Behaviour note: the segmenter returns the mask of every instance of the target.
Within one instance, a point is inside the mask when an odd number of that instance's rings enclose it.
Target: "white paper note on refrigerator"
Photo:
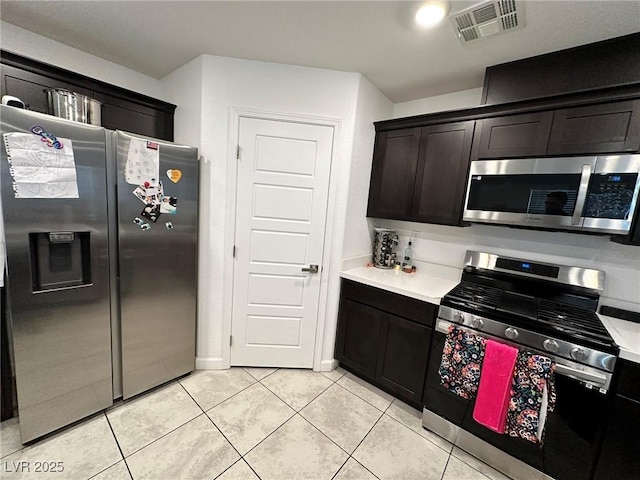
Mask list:
[[[158,183],[159,177],[159,149],[157,143],[139,139],[132,138],[130,142],[125,169],[125,179],[127,183],[135,185],[140,185],[153,180]]]
[[[12,177],[14,190],[16,198],[79,198],[73,146],[71,140],[63,138],[56,139],[57,147],[42,140],[40,136],[29,133],[11,132],[3,135]]]

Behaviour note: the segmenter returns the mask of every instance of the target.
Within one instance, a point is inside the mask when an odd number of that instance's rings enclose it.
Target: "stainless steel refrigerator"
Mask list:
[[[197,256],[198,159],[197,149],[105,129],[0,105],[0,120],[3,139],[0,173],[2,207],[6,244],[6,263],[9,333],[11,340],[22,442],[27,442],[104,409],[120,396],[127,398],[194,370]]]

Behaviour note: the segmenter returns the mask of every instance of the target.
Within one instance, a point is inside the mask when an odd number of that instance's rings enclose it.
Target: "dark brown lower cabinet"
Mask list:
[[[427,365],[429,344],[432,330],[427,327],[391,314],[384,314],[381,333],[378,359],[375,379],[400,398],[407,399],[419,404],[421,400]]]
[[[424,385],[432,329],[436,307],[431,304],[348,280],[343,279],[338,322],[335,356],[342,366],[356,375],[386,391],[416,408],[421,408],[421,397]]]
[[[595,471],[594,480],[636,480],[640,478],[640,452],[639,448],[640,422],[640,364],[628,361],[624,359],[618,359],[617,369],[618,373],[617,389],[604,439],[603,445]]]
[[[337,357],[340,362],[354,371],[370,378],[375,377],[379,345],[380,331],[382,320],[382,312],[378,310],[346,298],[341,299],[336,350]]]
[[[639,448],[640,442],[638,438],[640,431],[640,402],[616,394],[614,399],[612,412],[606,432],[603,447],[601,451],[594,476],[594,480],[637,480],[640,476],[640,455]]]

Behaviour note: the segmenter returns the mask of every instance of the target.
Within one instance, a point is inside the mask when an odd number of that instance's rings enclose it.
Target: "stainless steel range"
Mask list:
[[[515,478],[526,478],[533,474],[528,465],[559,480],[590,479],[600,446],[601,433],[605,424],[607,407],[611,399],[609,393],[619,349],[598,318],[596,312],[605,277],[603,271],[560,265],[556,265],[470,251],[467,255],[461,282],[442,298],[431,348],[424,399],[423,425],[498,467]],[[472,417],[474,401],[458,397],[441,386],[438,371],[446,334],[452,324],[483,337],[548,357],[555,362],[556,409],[547,417],[545,439],[543,446],[495,433],[476,423]],[[502,452],[522,460],[522,466],[515,463]]]

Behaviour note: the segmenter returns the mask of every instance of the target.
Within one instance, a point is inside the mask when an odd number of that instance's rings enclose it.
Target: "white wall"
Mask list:
[[[355,124],[353,151],[351,158],[351,172],[349,183],[348,207],[345,228],[345,238],[342,250],[342,257],[347,258],[359,255],[371,250],[371,230],[366,219],[366,215],[375,133],[373,122],[391,118],[394,104],[365,78],[361,77],[358,96]]]
[[[159,99],[166,100],[161,82],[157,79],[142,74],[117,64],[89,54],[3,21],[0,24],[0,46],[4,50],[71,71]]]
[[[174,118],[174,142],[199,147],[202,127],[203,106],[202,102],[203,94],[203,57],[201,56],[163,78],[162,85],[164,96],[168,101],[177,105]]]
[[[364,254],[371,251],[372,232],[367,221],[366,214],[375,132],[373,122],[390,118],[393,106],[390,100],[384,95],[365,78],[360,76],[359,80],[353,136],[353,144],[350,159],[349,173],[347,190],[348,194],[345,206],[345,222],[342,226],[344,233],[341,248],[342,254],[340,258],[347,258]],[[334,356],[334,347],[337,323],[337,318],[339,298],[339,285],[333,284],[327,299],[326,320],[324,334],[325,341],[323,347],[322,358],[325,363]],[[332,278],[337,283],[338,269]]]
[[[393,118],[400,118],[404,117],[451,110],[471,108],[481,105],[482,86],[477,88],[461,91],[399,103],[394,105]]]
[[[329,265],[324,265],[329,299],[324,306],[326,323],[336,322],[340,264],[348,199],[350,162],[353,150],[356,107],[361,76],[357,74],[204,55],[166,78],[167,82],[177,80],[177,76],[198,77],[185,79],[189,85],[202,84],[200,139],[198,143],[203,160],[201,175],[200,270],[198,314],[197,368],[224,368],[228,362],[229,349],[228,344],[230,321],[229,301],[230,297],[229,284],[232,272],[232,242],[227,241],[234,221],[230,215],[234,206],[228,194],[231,190],[229,168],[234,156],[236,140],[232,122],[234,110],[250,110],[272,113],[332,119],[340,122],[336,156],[332,167],[335,171],[329,214],[333,221],[329,227],[333,233],[332,241],[324,248],[334,252]],[[190,102],[188,91],[173,92],[172,100],[179,106]],[[331,363],[334,338],[325,338],[325,345],[320,351],[330,353],[322,361]],[[326,325],[328,332],[335,331],[335,326]],[[201,68],[193,62],[201,62]]]

